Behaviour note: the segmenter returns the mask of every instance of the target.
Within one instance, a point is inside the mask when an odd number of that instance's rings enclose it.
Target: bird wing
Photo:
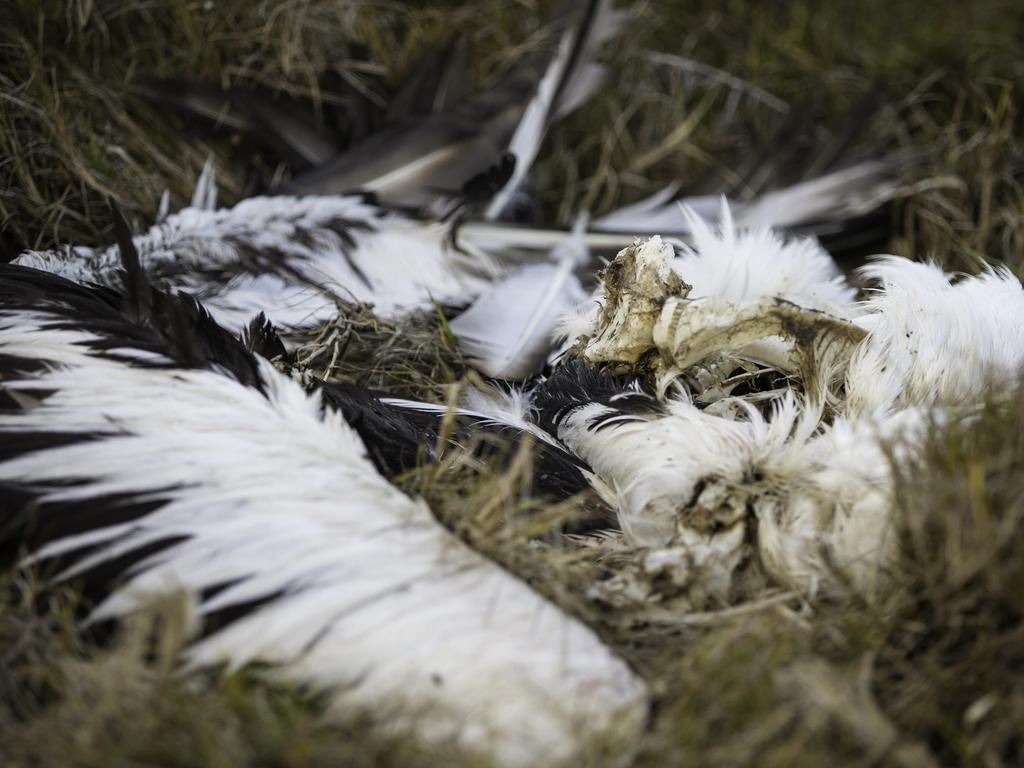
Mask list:
[[[186,291],[201,300],[219,322],[239,330],[253,314],[262,310],[280,327],[309,327],[335,316],[338,301],[372,303],[380,316],[393,316],[409,310],[432,307],[433,303],[469,304],[502,269],[483,249],[451,248],[444,225],[421,222],[381,210],[358,196],[317,198],[264,197],[247,199],[233,208],[214,211],[199,207],[183,209],[134,239],[144,271],[160,288]],[[15,263],[53,272],[77,281],[117,284],[120,265],[119,251],[114,246],[103,249],[70,249],[22,254]]]
[[[0,267],[0,353],[4,393],[35,401],[0,413],[3,534],[8,550],[27,547],[25,563],[53,574],[53,581],[84,580],[97,604],[88,621],[115,619],[171,591],[191,594],[200,631],[185,653],[188,666],[271,664],[271,674],[331,692],[331,707],[394,712],[393,724],[486,752],[498,765],[519,766],[574,758],[590,739],[610,729],[635,738],[645,709],[643,685],[589,630],[459,540],[436,521],[423,501],[407,496],[382,478],[367,459],[365,446],[337,412],[265,361],[248,356],[256,379],[240,379],[237,360],[210,350],[204,357],[182,358],[192,329],[173,324],[160,335],[157,322],[138,322],[120,290],[84,287],[23,267]],[[156,292],[153,305],[195,302]]]

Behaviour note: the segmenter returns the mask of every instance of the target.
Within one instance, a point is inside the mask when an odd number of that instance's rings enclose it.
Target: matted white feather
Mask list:
[[[0,480],[23,483],[78,482],[51,487],[41,501],[125,494],[168,498],[167,504],[141,518],[57,540],[35,554],[37,560],[89,544],[101,546],[72,568],[75,573],[151,542],[179,536],[188,537],[134,566],[122,585],[94,610],[92,621],[124,614],[169,591],[230,585],[198,607],[201,614],[273,595],[265,604],[186,649],[188,666],[273,664],[271,674],[329,691],[333,708],[367,707],[429,738],[451,738],[507,767],[572,762],[592,738],[616,733],[619,745],[631,743],[641,727],[646,705],[643,683],[588,629],[442,528],[422,501],[403,494],[375,472],[359,439],[336,412],[323,413],[319,400],[264,362],[259,369],[267,394],[213,371],[143,368],[88,354],[86,333],[43,327],[49,318],[25,313],[2,318],[0,352],[52,361],[53,368],[3,386],[53,391],[37,408],[0,417],[0,431],[103,432],[102,439],[32,452],[0,464]]]
[[[801,426],[773,453],[764,455],[760,470],[766,482],[750,505],[757,522],[756,548],[761,563],[770,575],[789,587],[812,593],[851,587],[865,596],[873,593],[885,583],[884,577],[897,553],[897,539],[893,515],[894,471],[905,469],[918,459],[918,448],[934,415],[918,408],[889,414],[865,415],[850,419],[841,417],[815,431],[816,419],[806,411],[800,416]]]
[[[919,409],[854,419],[837,419],[833,425],[821,425],[821,406],[787,395],[776,401],[770,420],[751,409],[741,409],[742,419],[728,419],[700,410],[683,400],[668,401],[664,414],[638,418],[599,404],[583,406],[563,420],[557,436],[590,464],[598,478],[616,490],[612,500],[628,542],[655,552],[686,551],[678,565],[688,568],[699,561],[699,569],[686,577],[695,593],[727,597],[734,570],[745,560],[755,556],[767,575],[785,586],[810,593],[852,588],[867,596],[879,589],[898,549],[893,517],[893,469],[910,466],[933,415]],[[598,428],[591,426],[595,418],[605,419]]]
[[[966,277],[955,283],[939,267],[896,257],[884,257],[861,269],[863,276],[879,284],[862,305],[858,323],[869,333],[851,362],[847,377],[847,411],[853,413],[905,407],[975,403],[989,394],[1005,393],[1009,387],[1015,386],[1024,363],[1024,291],[1019,280],[1005,268],[987,270],[977,277]]]
[[[791,401],[781,405],[771,422],[765,420],[753,409],[746,410],[744,420],[735,420],[707,413],[686,400],[672,399],[665,404],[665,414],[645,418],[626,414],[618,416],[615,408],[594,403],[574,410],[559,426],[557,437],[586,462],[603,481],[617,490],[619,520],[630,542],[642,546],[665,546],[685,527],[684,511],[702,502],[699,488],[711,482],[741,488],[762,462],[779,451],[797,424],[797,410]],[[598,429],[590,426],[595,419],[604,419]],[[746,499],[737,499],[741,512]]]

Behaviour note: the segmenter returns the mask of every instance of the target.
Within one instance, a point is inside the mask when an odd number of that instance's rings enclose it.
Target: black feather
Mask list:
[[[513,175],[516,164],[516,158],[514,154],[505,152],[497,163],[471,178],[462,185],[462,197],[467,203],[486,202],[501,190],[506,185]]]
[[[131,232],[116,201],[111,197],[109,201],[111,209],[115,234],[121,258],[124,277],[123,307],[125,315],[135,323],[146,324],[151,320],[153,305],[153,289],[141,266],[139,255],[132,239]]]
[[[265,594],[259,597],[244,601],[230,604],[218,609],[204,613],[202,620],[202,630],[197,640],[203,639],[221,630],[230,624],[258,611],[262,607],[286,595],[286,590],[282,589]],[[213,596],[204,591],[202,602],[206,602]],[[232,584],[223,585],[218,585],[219,589],[213,590],[213,595]]]
[[[114,494],[75,500],[45,501],[41,498],[48,492],[54,490],[54,485],[6,485],[0,487],[3,497],[0,501],[0,562],[7,567],[15,562],[20,552],[34,552],[65,537],[135,521],[152,513],[168,502],[167,490],[148,493],[143,497],[130,494]],[[61,569],[69,566],[82,554],[79,549],[61,558]],[[93,435],[83,435],[82,440],[99,439]]]
[[[189,539],[186,535],[165,537],[136,548],[98,564],[80,574],[61,582],[75,585],[88,603],[97,604],[110,594],[120,584],[135,571],[135,567],[147,559],[167,550]]]
[[[394,477],[434,458],[446,413],[426,411],[385,401],[388,395],[344,384],[318,383],[325,404],[340,411],[348,423],[357,431],[367,448],[369,457],[384,476]],[[534,440],[535,456],[533,470],[534,492],[551,499],[562,500],[584,492],[590,487],[586,477],[590,470],[585,463],[564,449],[541,440]],[[451,444],[473,449],[476,457],[483,459],[499,458],[501,448],[524,438],[524,432],[517,427],[470,415],[460,414],[453,417],[453,428],[449,438]]]
[[[642,380],[634,376],[612,376],[582,362],[574,361],[556,367],[552,373],[534,392],[534,404],[539,413],[538,424],[549,433],[557,435],[560,426],[575,410],[591,404],[603,405],[614,410],[598,416],[589,425],[591,429],[600,429],[612,419],[620,420],[632,417],[638,420],[665,414],[664,406]]]
[[[277,333],[273,325],[261,311],[252,319],[247,327],[243,330],[242,339],[243,346],[249,351],[266,359],[271,360],[278,358],[287,358],[288,354],[283,342]]]

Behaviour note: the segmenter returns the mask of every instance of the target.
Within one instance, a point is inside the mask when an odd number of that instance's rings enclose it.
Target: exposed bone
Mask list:
[[[673,368],[684,369],[722,350],[738,350],[784,372],[797,374],[811,395],[824,395],[830,381],[840,378],[856,347],[866,334],[864,330],[849,322],[820,311],[807,309],[780,298],[766,298],[743,304],[714,297],[693,300],[667,298],[653,332],[653,338],[665,363]],[[772,337],[780,337],[790,344],[771,343]]]
[[[609,266],[599,274],[604,283],[605,297],[598,318],[596,334],[586,342],[582,355],[589,363],[636,363],[642,355],[654,348],[652,333],[666,300],[672,297],[685,298],[691,288],[671,268],[670,261],[674,255],[672,247],[655,236],[645,242],[636,244],[620,252]]]

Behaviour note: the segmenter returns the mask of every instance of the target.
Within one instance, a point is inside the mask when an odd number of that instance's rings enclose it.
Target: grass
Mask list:
[[[975,422],[935,428],[923,462],[900,477],[897,514],[902,566],[891,588],[869,603],[852,597],[807,599],[763,591],[676,624],[623,622],[587,594],[587,585],[607,574],[610,562],[549,535],[561,520],[595,503],[585,498],[555,508],[530,494],[528,446],[509,446],[486,466],[450,454],[401,478],[461,535],[590,623],[652,683],[655,711],[636,766],[1017,765],[1024,763],[1024,508],[1024,403],[989,405]],[[1004,0],[841,3],[653,0],[639,3],[636,26],[612,54],[619,73],[607,91],[548,138],[532,184],[548,217],[568,222],[582,206],[600,214],[678,179],[695,190],[724,187],[741,197],[757,190],[737,173],[758,153],[780,158],[779,177],[799,177],[816,147],[836,146],[870,93],[878,92],[879,113],[843,151],[850,157],[899,151],[915,154],[903,177],[904,194],[888,212],[888,250],[971,272],[993,262],[1024,273],[1024,145],[1020,111],[1024,6]],[[186,203],[205,157],[214,154],[223,199],[237,199],[254,174],[272,176],[280,170],[232,136],[197,137],[132,91],[144,77],[189,74],[223,84],[253,83],[337,105],[353,97],[338,81],[382,100],[424,47],[458,33],[472,42],[474,81],[484,83],[510,62],[553,2],[369,3],[335,0],[149,0],[13,0],[0,11],[0,245],[8,258],[24,249],[111,241],[106,195],[112,194],[140,227],[150,222],[165,187],[174,206]],[[73,627],[74,592],[39,595],[31,584],[12,574],[0,610],[0,763],[11,766],[181,766],[478,765],[478,759],[374,727],[373,712],[326,723],[316,696],[268,683],[252,670],[183,676],[171,673],[182,638],[180,608],[171,603],[133,623],[111,643],[99,648]],[[316,374],[414,396],[438,397],[467,374],[439,313],[400,325],[379,321],[363,307],[346,307],[339,320],[298,341],[300,361]]]
[[[44,612],[31,602],[32,591],[24,591],[0,613],[0,637],[4,642],[4,676],[0,683],[0,756],[6,766],[225,766],[430,766],[458,756],[450,745],[424,745],[402,733],[384,733],[369,713],[354,713],[345,721],[318,718],[319,702],[309,691],[269,684],[251,670],[183,678],[175,671],[175,658],[183,643],[183,600],[172,598],[130,621],[113,644],[100,650],[89,647],[75,631],[66,610],[76,599],[70,591],[51,595]],[[479,765],[479,760],[467,755],[461,765]]]
[[[297,368],[324,380],[337,381],[389,392],[399,396],[444,397],[443,387],[465,376],[468,370],[442,311],[416,313],[406,317],[399,323],[382,319],[373,314],[372,305],[348,304],[340,306],[336,319],[313,330],[289,334],[289,341],[296,345],[295,357]]]

